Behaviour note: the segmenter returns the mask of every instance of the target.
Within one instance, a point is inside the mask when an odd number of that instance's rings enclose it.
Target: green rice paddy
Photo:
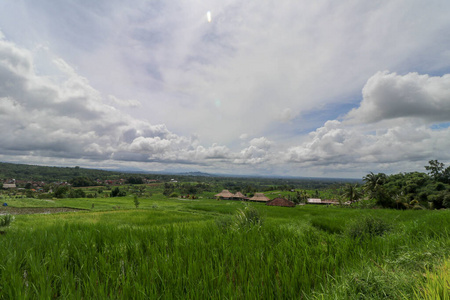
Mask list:
[[[271,207],[256,203],[251,205],[260,221],[245,224],[247,215],[241,215],[237,223],[238,212],[247,209],[245,204],[235,201],[165,199],[161,197],[140,200],[139,209],[135,208],[132,197],[119,198],[67,199],[50,201],[33,199],[9,200],[8,205],[17,207],[34,206],[70,207],[84,209],[80,212],[33,215],[17,215],[9,227],[0,228],[4,232],[0,237],[0,299],[424,299],[449,299],[450,211],[412,210],[407,211],[387,210],[366,210],[308,205],[293,208]]]

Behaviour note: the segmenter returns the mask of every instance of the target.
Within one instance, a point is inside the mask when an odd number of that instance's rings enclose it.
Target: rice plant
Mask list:
[[[363,239],[368,237],[381,236],[388,232],[392,229],[392,225],[379,217],[374,217],[369,215],[358,219],[349,226],[347,232],[349,236],[356,239],[357,238]]]
[[[248,205],[247,205],[242,209],[238,209],[234,217],[234,223],[233,221],[234,229],[239,230],[248,230],[256,228],[257,229],[261,228],[263,224],[263,218],[261,214],[257,209],[252,206]]]
[[[435,271],[427,270],[425,274],[425,281],[419,285],[415,292],[415,296],[419,299],[432,300],[436,299],[449,300],[450,298],[450,260],[446,260],[441,265],[437,267]]]
[[[394,299],[419,297],[425,287],[417,284],[426,281],[422,275],[428,270],[433,271],[427,278],[440,280],[439,263],[443,257],[448,261],[450,250],[450,224],[448,211],[412,211],[402,212],[386,210],[368,211],[353,209],[315,207],[277,208],[256,204],[236,210],[240,203],[229,204],[212,200],[197,203],[173,200],[158,202],[158,209],[152,209],[153,202],[147,204],[143,198],[142,209],[73,213],[54,215],[18,215],[10,234],[0,236],[0,299],[155,299],[238,299],[242,298],[255,299],[277,298],[288,299]],[[357,219],[356,224],[368,227],[360,232],[373,235],[363,240],[341,233],[341,229],[354,226],[351,219]],[[362,221],[361,214],[371,215],[376,219],[392,219],[392,222]],[[130,198],[126,201],[132,209]],[[442,281],[436,281],[439,287]]]
[[[10,214],[6,214],[4,215],[0,215],[0,227],[6,227],[10,225],[14,220],[14,217]]]

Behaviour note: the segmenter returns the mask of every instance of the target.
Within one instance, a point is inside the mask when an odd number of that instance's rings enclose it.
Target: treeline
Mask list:
[[[245,194],[260,192],[264,192],[276,190],[283,191],[289,191],[297,189],[317,190],[321,190],[338,187],[348,183],[358,183],[363,181],[355,179],[333,179],[311,178],[260,178],[256,177],[242,178],[231,178],[221,178],[220,184],[223,188],[229,190],[234,193],[239,191]]]
[[[65,181],[69,181],[74,178],[81,177],[89,178],[91,180],[100,179],[104,180],[122,177],[124,173],[117,172],[83,168],[77,167],[55,167],[20,164],[4,163],[0,162],[0,179],[9,179],[13,178],[18,180],[41,181],[48,182]]]
[[[445,168],[445,165],[435,160],[431,160],[425,168],[429,174],[418,172],[402,173],[390,175],[382,173],[375,174],[371,172],[363,178],[364,182],[363,190],[368,198],[373,199],[377,205],[384,207],[401,209],[412,208],[420,209],[425,208],[432,208],[436,209],[445,208],[450,208],[450,167]]]

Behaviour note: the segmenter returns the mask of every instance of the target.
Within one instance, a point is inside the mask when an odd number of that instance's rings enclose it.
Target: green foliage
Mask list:
[[[121,191],[119,187],[116,187],[111,191],[110,196],[111,197],[122,197],[126,196],[126,191],[122,190]]]
[[[26,190],[26,197],[29,198],[34,198],[35,196],[32,190]]]
[[[429,171],[429,173],[435,181],[443,182],[444,183],[450,183],[450,167],[445,168],[445,165],[437,160],[430,160],[429,162],[429,166],[425,166],[425,169]]]
[[[143,184],[144,182],[142,177],[140,176],[130,176],[129,178],[128,176],[127,183],[132,184]]]
[[[401,295],[406,292],[409,294],[413,294],[413,288],[411,285],[411,278],[408,274],[402,273],[389,272],[389,270],[386,270],[376,262],[372,260],[369,260],[369,265],[362,269],[352,273],[347,276],[348,280],[347,293],[354,296],[349,299],[402,299]]]
[[[69,192],[68,197],[71,198],[85,198],[86,196],[86,194],[84,190],[80,189],[71,189]]]
[[[353,185],[351,184],[347,184],[346,186],[345,184],[343,196],[344,197],[351,203],[360,200],[363,194],[359,189],[358,185],[357,184]]]
[[[164,189],[163,194],[164,195],[168,197],[169,196],[175,191],[175,187],[174,185],[169,183],[165,183],[164,185]]]
[[[415,290],[415,294],[418,299],[430,300],[441,299],[450,299],[450,260],[446,260],[434,270],[427,269],[425,275],[425,282],[421,282],[420,286]]]
[[[54,196],[57,198],[65,198],[69,190],[69,187],[67,186],[58,186],[54,192]]]
[[[401,173],[388,176],[382,173],[378,174],[371,173],[364,177],[366,192],[369,198],[375,199],[378,206],[389,208],[405,209],[409,208],[422,209],[429,206],[428,202],[432,202],[432,207],[438,209],[443,207],[444,194],[450,189],[449,185],[443,182],[437,182],[431,177],[424,173],[415,172],[409,173]],[[416,205],[408,204],[413,200],[417,201]]]
[[[14,220],[14,218],[13,216],[9,214],[4,214],[6,215],[0,215],[0,227],[6,227],[10,225]]]
[[[432,204],[433,208],[437,209],[446,208],[450,208],[450,191],[444,190],[445,191],[440,191],[439,193],[428,196],[428,202],[429,200]]]
[[[361,239],[368,238],[376,236],[381,236],[388,232],[392,230],[392,225],[380,218],[368,215],[358,219],[349,226],[347,230],[347,234],[352,238],[357,239]]]
[[[336,222],[336,220],[328,217],[322,217],[318,216],[311,220],[311,225],[316,228],[324,231],[331,234],[340,233],[344,232],[344,224],[342,223]]]
[[[140,204],[139,200],[137,195],[134,195],[133,200],[135,207],[138,208]]]
[[[230,216],[220,216],[222,217],[215,218],[215,223],[218,227],[219,229],[223,231],[227,231],[229,229],[233,226],[233,218]]]
[[[376,200],[377,205],[380,205],[381,207],[392,208],[395,206],[395,201],[394,201],[391,193],[389,193],[386,187],[386,184],[388,180],[388,176],[382,173],[375,174],[371,172],[363,178],[364,182],[365,182],[364,187],[370,198],[372,198]]]
[[[105,179],[119,176],[122,173],[92,169],[88,169],[77,167],[72,168],[68,167],[52,167],[20,164],[4,163],[0,162],[0,178],[12,178],[24,180],[44,181],[51,182],[69,181],[73,178],[80,177],[87,177],[91,179]]]
[[[253,204],[248,209],[236,201],[218,201],[205,199],[198,201],[184,201],[163,197],[161,185],[155,197],[161,200],[140,198],[140,210],[127,210],[133,206],[133,198],[63,199],[53,202],[34,199],[12,200],[10,205],[57,205],[90,208],[95,203],[95,211],[49,215],[21,215],[7,234],[0,236],[0,283],[0,299],[110,299],[180,299],[230,298],[255,299],[413,299],[415,291],[421,291],[425,270],[436,271],[435,267],[450,254],[450,211],[427,211],[365,210],[302,205],[292,209]],[[340,232],[352,224],[351,220],[366,214],[385,220],[391,220],[395,227],[381,238],[355,239]],[[264,227],[253,221],[247,221],[238,229],[235,224],[241,211],[247,216],[241,219],[254,220],[264,214]],[[126,209],[111,211],[111,204]],[[245,212],[257,208],[257,214]],[[249,230],[257,227],[264,230]]]
[[[263,224],[263,218],[261,214],[255,207],[249,205],[245,205],[244,209],[238,209],[234,217],[233,224],[233,228],[237,230],[243,230],[260,229]]]
[[[448,191],[443,198],[442,206],[445,208],[450,209],[450,194]]]
[[[295,203],[295,204],[306,203],[308,197],[306,191],[305,191],[299,190],[301,191],[296,191],[293,195],[289,194],[287,198],[291,201]]]
[[[369,199],[363,199],[353,204],[352,205],[353,208],[366,209],[371,209],[375,208],[377,204],[376,200],[372,198],[367,198]]]
[[[69,183],[74,187],[84,187],[96,185],[96,183],[91,179],[85,176],[79,176],[69,180]]]

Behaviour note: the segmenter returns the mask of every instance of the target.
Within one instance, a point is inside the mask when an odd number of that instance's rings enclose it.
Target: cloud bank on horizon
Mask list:
[[[307,3],[267,1],[263,4],[244,1],[130,1],[59,1],[24,1],[0,2],[0,161],[94,167],[134,167],[146,170],[184,169],[220,173],[344,177],[359,177],[370,171],[387,173],[420,170],[432,159],[450,163],[450,40],[445,36],[450,30],[450,2],[392,1],[336,3],[329,1]]]

